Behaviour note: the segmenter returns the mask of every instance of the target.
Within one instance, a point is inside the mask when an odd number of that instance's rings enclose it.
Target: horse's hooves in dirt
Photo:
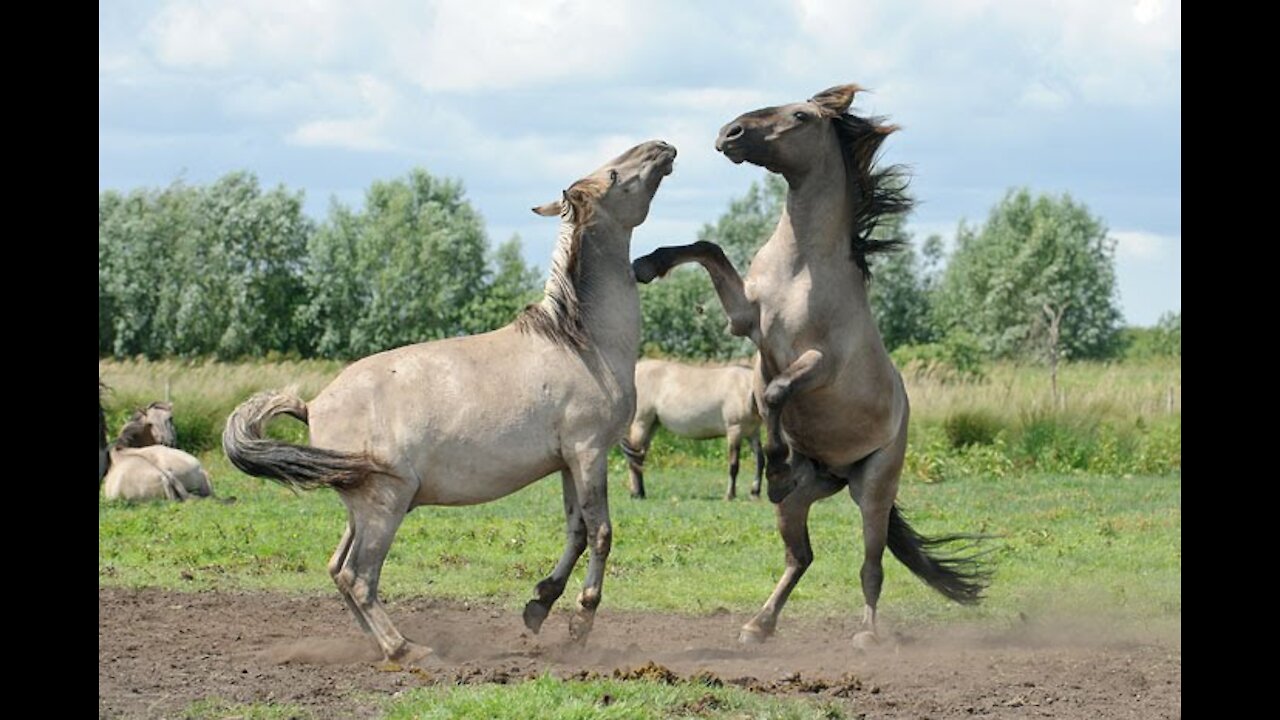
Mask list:
[[[594,623],[595,612],[586,612],[579,610],[570,618],[569,629],[569,637],[571,642],[580,646],[585,645]]]
[[[530,600],[526,605],[523,612],[523,620],[526,627],[535,634],[539,633],[541,627],[549,613],[549,608],[535,600]]]
[[[420,667],[438,664],[439,659],[434,649],[430,647],[407,641],[398,654],[387,662],[407,667],[415,666]]]
[[[771,633],[755,626],[749,625],[742,628],[739,635],[739,643],[745,645],[757,645],[762,644],[767,641]]]
[[[852,642],[853,648],[865,651],[869,651],[877,649],[882,646],[882,642],[876,634],[870,631],[860,631],[854,635]]]

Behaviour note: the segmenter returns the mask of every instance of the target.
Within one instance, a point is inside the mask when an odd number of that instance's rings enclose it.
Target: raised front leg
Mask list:
[[[719,246],[707,241],[700,241],[689,245],[664,247],[635,260],[632,265],[637,281],[647,283],[666,274],[674,267],[690,262],[699,262],[709,274],[729,321],[729,330],[733,335],[750,338],[758,347],[760,342],[759,323],[759,307],[747,299],[742,278]]]
[[[570,639],[580,643],[585,643],[593,624],[596,611],[602,597],[602,587],[607,559],[611,549],[612,530],[609,517],[606,450],[593,448],[580,451],[578,456],[569,462],[582,513],[590,555],[583,589],[577,599],[578,608],[570,620]]]
[[[570,473],[562,470],[563,501],[566,520],[566,542],[562,556],[550,575],[539,582],[534,589],[536,597],[526,604],[523,614],[523,620],[527,628],[535,633],[539,631],[555,601],[562,595],[569,576],[587,545],[587,533],[574,482]]]
[[[766,423],[768,434],[766,449],[767,475],[769,483],[768,495],[772,502],[777,503],[794,489],[795,483],[788,458],[789,450],[782,436],[781,423],[782,412],[787,401],[797,393],[822,385],[828,380],[833,368],[820,350],[810,349],[800,355],[792,364],[769,380],[763,394],[762,412]]]

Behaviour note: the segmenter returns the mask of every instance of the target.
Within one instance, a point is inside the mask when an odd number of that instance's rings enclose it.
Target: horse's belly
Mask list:
[[[675,416],[659,413],[659,422],[671,432],[680,436],[695,439],[705,439],[723,437],[726,433],[723,419],[717,407],[715,413],[705,413],[689,417]]]
[[[790,444],[801,453],[833,467],[844,466],[861,460],[890,442],[893,436],[888,418],[882,413],[853,406],[835,405],[824,403],[807,403],[797,397],[783,409],[782,425]]]
[[[438,445],[428,454],[421,470],[421,484],[414,504],[443,505],[467,505],[483,503],[509,495],[564,467],[563,462],[557,453],[551,451],[498,446],[474,447],[465,442],[445,445]]]

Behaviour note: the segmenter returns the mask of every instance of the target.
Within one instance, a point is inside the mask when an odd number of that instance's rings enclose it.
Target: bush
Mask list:
[[[903,373],[919,379],[929,379],[945,384],[983,381],[986,377],[983,350],[975,337],[964,331],[952,331],[941,342],[901,346],[890,354],[893,362]]]
[[[958,449],[974,445],[992,445],[1003,428],[1002,422],[991,413],[980,411],[959,411],[947,417],[943,424],[944,431],[951,446]]]

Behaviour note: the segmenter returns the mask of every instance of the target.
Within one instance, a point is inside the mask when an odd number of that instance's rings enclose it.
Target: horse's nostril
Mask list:
[[[734,139],[742,135],[744,131],[743,127],[740,125],[735,125],[726,132],[725,137],[727,139]]]

